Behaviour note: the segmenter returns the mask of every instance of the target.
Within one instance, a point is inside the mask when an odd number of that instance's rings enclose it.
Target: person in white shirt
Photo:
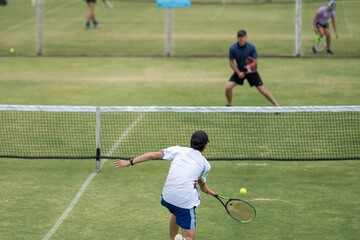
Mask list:
[[[208,136],[204,131],[199,130],[193,133],[190,142],[190,147],[172,146],[157,152],[149,152],[129,160],[123,159],[116,160],[113,164],[115,168],[126,167],[134,165],[145,161],[157,159],[163,159],[171,161],[170,168],[162,192],[161,204],[168,209],[171,214],[169,228],[169,232],[170,240],[174,240],[180,228],[182,229],[182,237],[187,240],[195,240],[196,218],[195,208],[199,206],[200,202],[200,194],[197,185],[199,186],[201,191],[214,196],[216,193],[209,188],[206,183],[206,178],[211,168],[210,164],[202,154],[206,147],[209,141]]]

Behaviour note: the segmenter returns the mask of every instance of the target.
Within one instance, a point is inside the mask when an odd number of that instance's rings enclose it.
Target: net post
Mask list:
[[[165,54],[168,58],[169,57],[172,55],[172,22],[173,10],[170,6],[168,9],[167,7],[166,29],[166,45]]]
[[[301,36],[302,30],[301,32],[302,24],[302,0],[296,0],[295,3],[295,55],[296,57],[300,57],[301,55]]]
[[[43,0],[37,0],[37,33],[36,46],[37,44],[36,54],[39,56],[43,55]]]
[[[100,107],[96,107],[96,172],[100,172],[100,168],[101,162],[100,158],[101,154],[100,149],[100,132],[101,122],[100,113]]]

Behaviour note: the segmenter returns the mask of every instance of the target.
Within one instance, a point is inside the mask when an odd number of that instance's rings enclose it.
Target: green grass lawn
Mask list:
[[[29,0],[9,1],[9,6],[0,8],[0,104],[94,106],[222,106],[226,105],[224,89],[231,72],[227,57],[209,58],[90,57],[26,57],[16,56],[35,52],[35,8],[31,8]],[[230,218],[216,199],[202,195],[202,204],[197,210],[197,239],[272,239],[331,239],[357,239],[360,233],[359,220],[359,161],[308,161],[304,162],[264,161],[212,161],[212,170],[208,178],[208,185],[220,193],[239,198],[239,188],[244,187],[249,189],[245,199],[253,203],[257,210],[257,218],[251,224],[239,224]],[[146,163],[126,169],[114,169],[107,160],[100,173],[93,178],[51,239],[167,239],[169,214],[158,202],[170,163],[159,161]],[[34,160],[0,159],[0,238],[5,240],[24,239],[44,239],[64,213],[86,181],[94,172],[95,160]],[[114,54],[162,54],[164,50],[166,10],[155,9],[155,2],[115,1],[116,7],[113,11],[106,10],[100,0],[96,10],[102,24],[100,29],[89,32],[84,31],[85,5],[83,1],[65,1],[45,0],[44,33],[45,54],[78,54],[99,53]],[[195,4],[189,9],[175,9],[174,14],[174,53],[179,54],[207,54],[226,55],[237,30],[243,27],[249,30],[249,39],[257,45],[260,55],[273,54],[289,54],[293,53],[294,35],[293,21],[294,7],[291,1],[275,1],[271,4],[244,0],[226,6]],[[259,60],[259,70],[266,86],[283,106],[360,105],[359,58],[261,58]],[[359,54],[359,1],[338,0],[337,17],[340,40],[333,39],[334,52],[342,54]],[[246,84],[234,89],[234,106],[271,106],[268,101]],[[324,3],[318,1],[303,1],[303,52],[309,54],[313,39],[311,21],[317,7]],[[13,46],[17,51],[10,58],[8,51]]]
[[[253,203],[257,210],[257,218],[251,224],[239,224],[230,218],[216,199],[202,194],[202,203],[197,210],[198,224],[197,233],[198,239],[357,239],[360,231],[357,200],[360,196],[357,184],[360,179],[357,170],[359,161],[311,162],[278,162],[237,161],[233,162],[212,162],[212,171],[208,178],[208,185],[224,195],[239,197],[240,186],[249,189],[245,199]],[[168,229],[168,213],[159,203],[162,185],[166,177],[168,162],[152,162],[125,169],[114,169],[108,161],[101,172],[95,177],[72,211],[51,239],[167,239]],[[45,161],[1,160],[1,214],[3,218],[0,225],[1,239],[42,239],[53,226],[92,171],[94,162],[86,161]]]
[[[224,92],[225,85],[232,73],[227,58],[101,58],[55,58],[51,57],[39,58],[15,57],[3,58],[1,60],[0,71],[1,86],[0,93],[0,103],[5,104],[17,104],[103,106],[146,106],[153,105],[176,106],[222,106],[226,104]],[[301,59],[259,58],[259,70],[266,86],[283,106],[324,105],[360,105],[360,84],[358,80],[360,59]],[[234,92],[234,105],[241,106],[272,106],[269,102],[246,83],[241,87],[235,87]]]
[[[86,4],[81,0],[64,0],[60,2],[56,0],[45,0],[43,16],[43,46],[44,54],[78,54],[162,55],[165,51],[166,41],[167,9],[158,9],[153,0],[145,1],[114,1],[115,9],[107,10],[100,0],[96,6],[95,15],[101,24],[100,28],[85,32]],[[267,55],[277,55],[282,54],[293,55],[295,51],[295,1],[283,0],[273,0],[271,4],[261,0],[257,1],[249,0],[220,0],[216,1],[194,1],[190,8],[173,9],[172,24],[172,50],[174,55],[227,55],[229,46],[235,41],[236,33],[241,27],[247,29],[249,34],[249,40],[256,45],[260,54]],[[36,54],[36,21],[36,8],[30,6],[30,0],[10,1],[7,7],[0,7],[0,15],[2,19],[0,33],[0,55],[9,55],[9,48],[14,48],[17,54]],[[339,39],[335,39],[332,28],[332,49],[336,54],[360,56],[360,18],[357,10],[360,6],[360,2],[351,0],[337,0],[336,16]],[[311,48],[315,38],[313,30],[312,21],[317,8],[323,5],[327,2],[308,0],[303,2],[301,18],[302,28],[301,34],[302,55],[312,55]]]
[[[359,161],[285,162],[251,161],[212,162],[212,171],[209,177],[209,185],[222,194],[237,197],[240,186],[249,189],[246,199],[253,203],[259,212],[255,221],[247,225],[237,223],[230,218],[216,200],[204,195],[202,205],[197,209],[198,219],[198,239],[356,239],[360,233],[357,200],[360,196],[358,188],[359,175],[357,171]],[[225,105],[224,86],[230,74],[227,58],[86,58],[10,57],[1,59],[0,72],[0,103],[6,104],[70,105],[93,106],[145,106],[149,105],[180,106],[221,106]],[[88,186],[75,206],[50,239],[167,239],[168,213],[159,203],[161,190],[169,163],[156,162],[139,165],[130,169],[114,170],[109,160]],[[0,214],[4,217],[0,224],[1,239],[43,239],[65,211],[95,167],[95,160],[30,160],[0,159],[0,185],[2,189]],[[260,70],[266,85],[284,106],[313,105],[359,105],[358,59],[295,59],[263,58],[260,62]],[[266,106],[270,105],[256,90],[246,86],[235,88],[235,105],[246,106]]]

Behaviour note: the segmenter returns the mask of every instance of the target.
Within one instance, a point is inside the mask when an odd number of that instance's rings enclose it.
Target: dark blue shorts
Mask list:
[[[183,229],[187,230],[191,230],[196,228],[196,216],[195,207],[190,209],[186,209],[175,206],[167,202],[162,198],[161,199],[161,205],[162,205],[167,208],[170,212],[176,216],[176,223]]]
[[[263,83],[260,76],[258,72],[250,73],[246,74],[244,78],[240,78],[237,73],[233,72],[235,73],[230,77],[229,81],[235,82],[236,83],[240,85],[243,85],[244,80],[247,79],[251,87],[254,86],[258,87],[263,85]]]

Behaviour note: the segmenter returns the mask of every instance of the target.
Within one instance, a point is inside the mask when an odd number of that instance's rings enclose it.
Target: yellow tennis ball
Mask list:
[[[244,195],[248,192],[247,191],[245,188],[241,188],[240,190],[240,194],[243,195]]]
[[[15,49],[14,48],[10,48],[9,51],[10,53],[14,53],[15,51]]]

